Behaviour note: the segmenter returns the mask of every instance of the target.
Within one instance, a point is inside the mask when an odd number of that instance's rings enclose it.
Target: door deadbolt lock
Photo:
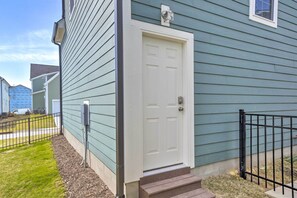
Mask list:
[[[182,107],[180,107],[177,109],[181,112],[185,109]]]
[[[179,105],[183,104],[184,100],[182,96],[179,96],[178,99],[178,104],[181,104]]]

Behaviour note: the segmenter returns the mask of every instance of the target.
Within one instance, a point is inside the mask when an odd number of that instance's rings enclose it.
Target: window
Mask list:
[[[273,20],[273,0],[256,0],[255,9],[255,14],[259,16],[263,17],[270,20]]]
[[[75,7],[75,0],[69,0],[69,7],[70,19],[71,19],[73,11]]]
[[[254,21],[273,27],[277,28],[277,22],[278,4],[278,0],[250,0],[250,16],[249,18]]]

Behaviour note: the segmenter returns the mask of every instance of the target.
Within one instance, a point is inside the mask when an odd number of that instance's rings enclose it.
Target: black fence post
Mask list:
[[[240,177],[246,179],[246,120],[245,113],[243,109],[240,109],[239,112],[239,148],[239,155],[240,161],[239,165]]]
[[[61,112],[56,115],[59,115],[59,123],[60,131],[60,135],[63,135],[63,131],[62,124],[63,121],[62,118],[63,120],[62,115],[62,110],[59,111]],[[62,102],[62,101],[61,100],[61,102]]]
[[[30,116],[28,119],[28,139],[29,145],[31,143],[30,132]]]

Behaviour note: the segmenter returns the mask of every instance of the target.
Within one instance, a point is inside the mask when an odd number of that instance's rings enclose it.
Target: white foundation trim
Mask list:
[[[101,179],[108,187],[115,196],[116,193],[116,175],[99,160],[94,154],[89,151],[88,150],[87,162],[90,168],[92,168]],[[84,147],[82,143],[78,140],[68,131],[64,127],[64,135],[67,140],[76,151],[82,156],[82,155],[84,152]]]
[[[187,166],[194,167],[194,91],[194,37],[192,33],[180,31],[169,28],[133,20],[131,18],[131,1],[126,1],[124,5],[124,73],[124,118],[125,126],[124,130],[125,148],[125,182],[128,183],[138,181],[140,177],[143,177],[143,136],[142,132],[143,128],[142,83],[142,41],[143,35],[171,40],[182,43],[183,47],[183,85],[185,100],[185,106],[183,129],[183,164]]]

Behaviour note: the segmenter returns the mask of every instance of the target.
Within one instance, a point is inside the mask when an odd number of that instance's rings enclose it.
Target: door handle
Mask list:
[[[179,105],[183,104],[184,100],[182,96],[179,96],[178,99],[178,103]]]
[[[180,107],[177,109],[181,112],[185,109],[182,107]]]

